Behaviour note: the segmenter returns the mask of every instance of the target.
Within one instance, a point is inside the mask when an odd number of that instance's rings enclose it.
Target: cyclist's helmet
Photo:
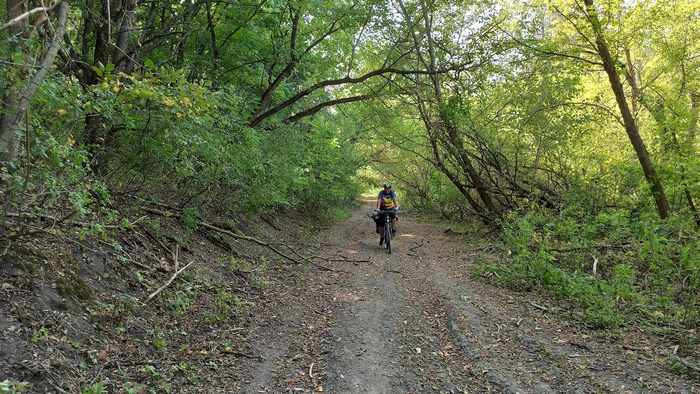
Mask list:
[[[384,186],[384,188],[390,188],[388,189],[392,188],[392,187],[391,183],[385,183]]]

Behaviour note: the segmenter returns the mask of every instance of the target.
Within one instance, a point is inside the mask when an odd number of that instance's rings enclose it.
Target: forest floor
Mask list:
[[[97,393],[102,380],[103,392],[246,393],[700,393],[700,377],[673,372],[666,363],[675,346],[631,328],[614,332],[593,330],[569,317],[573,307],[544,299],[534,293],[519,293],[492,286],[486,278],[475,278],[471,269],[478,255],[494,254],[494,248],[482,241],[446,231],[449,225],[401,216],[391,255],[379,243],[369,216],[373,202],[367,201],[346,220],[297,245],[313,246],[312,264],[271,263],[265,270],[233,269],[216,256],[226,255],[208,237],[193,237],[180,257],[185,262],[198,260],[191,276],[180,275],[163,295],[166,301],[148,303],[143,300],[175,273],[171,261],[162,261],[162,268],[151,267],[159,285],[149,283],[145,265],[135,258],[136,267],[116,263],[106,254],[83,252],[79,271],[61,268],[59,263],[37,262],[34,269],[8,260],[19,253],[6,255],[0,269],[0,379],[34,384],[22,392]],[[75,291],[68,297],[60,279],[77,274],[92,288],[93,297],[82,297]],[[301,227],[289,233],[280,225],[271,225],[261,236],[289,244],[305,234]],[[158,254],[148,255],[144,234],[141,244],[133,242],[132,254],[155,260]],[[56,256],[69,256],[70,245],[53,244]],[[223,321],[222,313],[237,313],[237,318]],[[126,293],[138,301],[120,303]]]

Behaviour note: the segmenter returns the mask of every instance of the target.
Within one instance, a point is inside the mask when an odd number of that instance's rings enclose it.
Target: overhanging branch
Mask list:
[[[391,74],[406,76],[409,75],[428,75],[443,74],[456,71],[464,71],[469,69],[464,65],[452,67],[433,71],[423,70],[403,70],[395,68],[384,68],[372,71],[359,77],[347,77],[323,81],[315,84],[303,90],[281,103],[258,115],[254,113],[249,122],[249,127],[254,127],[267,118],[290,106],[304,97],[307,96],[320,89],[331,86],[337,86],[347,84],[355,84],[362,83],[373,77]]]
[[[305,117],[310,116],[325,108],[341,104],[354,102],[367,100],[373,97],[372,95],[362,95],[360,96],[356,96],[333,100],[319,104],[313,107],[292,116],[284,120],[283,123],[287,124],[296,122],[301,119]]]

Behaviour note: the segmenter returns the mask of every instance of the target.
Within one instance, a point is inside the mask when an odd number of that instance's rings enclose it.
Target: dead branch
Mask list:
[[[484,314],[488,314],[488,313],[484,308],[472,301],[471,302],[471,303],[479,308]]]
[[[290,261],[297,263],[302,263],[302,262],[284,253],[277,249],[269,243],[260,240],[256,238],[242,235],[236,234],[230,231],[222,229],[204,222],[200,222],[199,225],[205,228],[222,234],[227,235],[235,239],[248,241],[259,245],[267,248],[271,250],[275,253],[284,258]]]
[[[430,233],[426,233],[421,239],[421,243],[420,245],[414,246],[409,248],[409,252],[411,250],[417,249],[425,245],[424,244],[425,239],[429,234]]]
[[[634,347],[626,345],[622,345],[622,348],[626,350],[637,351],[645,351],[645,352],[649,350],[648,348],[638,347]]]
[[[596,255],[591,255],[593,258],[594,259],[592,272],[592,276],[594,279],[596,275],[598,259],[594,256]]]
[[[549,311],[549,308],[542,306],[539,305],[534,303],[535,302],[530,301],[529,304],[535,308],[547,312]]]
[[[264,212],[260,214],[259,217],[266,222],[275,229],[275,230],[280,231],[280,230],[276,225],[274,222],[274,219]]]
[[[256,238],[237,234],[227,230],[222,229],[200,221],[199,225],[210,230],[218,232],[222,234],[227,235],[235,239],[244,240],[254,243],[267,248],[282,257],[297,264],[303,264],[303,262],[307,262],[319,268],[334,272],[351,273],[347,271],[337,270],[317,264],[302,256],[292,248],[284,244],[277,243],[284,246],[290,250],[296,255],[300,257],[297,259],[282,252],[273,246],[273,244],[262,241]]]
[[[0,26],[0,31],[6,30],[10,27],[15,24],[22,23],[24,19],[25,19],[34,14],[42,12],[45,13],[49,12],[56,8],[62,1],[58,1],[57,3],[50,7],[38,7],[28,11],[21,15],[20,15],[4,24]]]
[[[579,348],[584,349],[590,352],[591,350],[589,347],[584,344],[577,343],[572,341],[569,341],[569,345],[570,344],[574,346]]]
[[[368,263],[373,264],[371,260],[347,260],[349,259],[343,257],[335,258],[327,258],[320,256],[315,255],[313,256],[308,257],[311,258],[315,258],[324,260],[328,262],[339,262],[360,263]]]
[[[26,212],[20,213],[14,213],[10,212],[5,215],[10,217],[25,218],[34,218],[34,217],[45,220],[54,222],[51,226],[56,226],[62,223],[77,213],[77,211],[74,210],[60,218],[55,216],[48,215],[35,213],[30,213]],[[74,226],[88,227],[92,225],[92,223],[84,222],[74,220],[67,223]],[[117,229],[124,228],[124,225],[105,225],[101,227],[104,227],[106,229]],[[142,220],[147,218],[145,215],[132,222],[126,226],[132,226],[138,224]]]
[[[141,268],[150,270],[153,267],[146,266],[146,265],[132,259],[128,258],[125,260]]]
[[[194,263],[194,260],[193,260],[182,268],[174,273],[172,277],[161,287],[148,297],[147,302],[149,301],[170,285],[176,278],[176,277],[193,263]]]
[[[238,240],[244,240],[267,248],[285,259],[297,264],[302,264],[306,262],[322,269],[335,272],[351,273],[348,271],[335,270],[310,261],[308,258],[302,256],[292,248],[282,243],[275,243],[277,244],[268,243],[253,237],[238,234],[212,225],[202,221],[200,221],[198,225],[209,230],[217,232]],[[291,256],[277,249],[274,245],[281,245],[292,251],[292,253],[299,257],[298,259]],[[152,208],[144,207],[143,209],[148,212],[160,215],[165,215],[165,213]],[[170,250],[164,245],[160,244],[167,250]]]
[[[171,278],[162,286],[149,296],[146,301],[147,303],[151,300],[163,290],[169,286],[177,277],[177,276],[192,264],[194,260],[187,264],[182,269],[178,270],[178,258],[179,248],[176,247],[175,262],[175,272]]]

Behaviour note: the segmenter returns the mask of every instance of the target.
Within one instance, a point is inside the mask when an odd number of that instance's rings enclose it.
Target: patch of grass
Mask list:
[[[100,394],[105,393],[107,392],[103,385],[103,378],[101,377],[99,382],[93,385],[89,386],[85,383],[81,391],[82,394]]]
[[[172,311],[176,316],[184,314],[193,307],[198,294],[198,285],[191,283],[177,283],[173,291],[163,291],[163,297],[165,300],[166,307]]]

